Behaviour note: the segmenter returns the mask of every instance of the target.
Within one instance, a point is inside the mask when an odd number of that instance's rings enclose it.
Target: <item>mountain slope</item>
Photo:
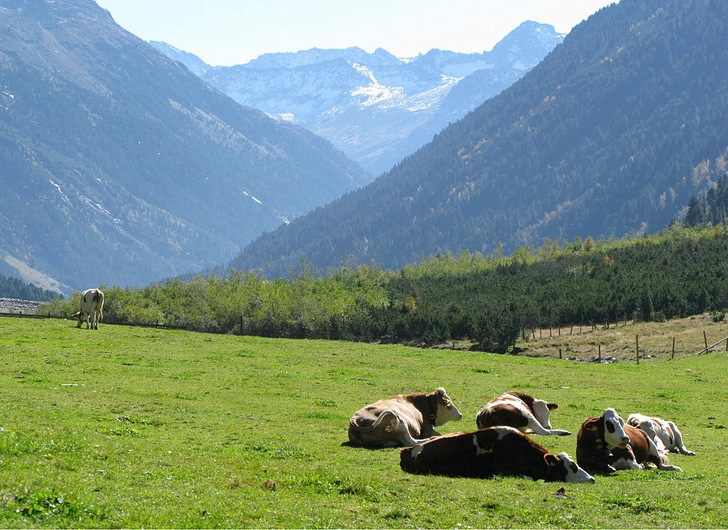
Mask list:
[[[540,246],[543,238],[606,237],[661,229],[685,207],[690,196],[713,184],[717,173],[725,172],[728,142],[728,3],[711,0],[621,0],[579,24],[544,61],[511,87],[438,135],[433,141],[373,183],[249,245],[230,265],[237,269],[263,268],[270,274],[283,274],[303,257],[319,269],[339,266],[347,257],[359,262],[374,261],[392,269],[437,252],[466,250],[492,253],[501,242],[507,252],[519,245]]]
[[[4,192],[0,198],[0,272],[64,291],[105,283],[123,285],[148,283],[171,275],[200,270],[227,261],[256,236],[362,185],[366,173],[326,141],[297,126],[274,121],[258,111],[242,107],[119,26],[91,0],[15,0],[0,7],[0,155],[0,181]]]
[[[159,42],[151,42],[162,52],[186,65],[208,82],[242,104],[252,106],[280,119],[295,122],[327,139],[374,175],[378,175],[427,142],[449,122],[456,121],[487,99],[499,93],[530,70],[564,38],[552,26],[529,21],[522,24],[510,33],[489,52],[467,54],[435,50],[411,59],[399,59],[381,48],[370,54],[356,47],[338,50],[315,49],[291,53],[266,54],[244,65],[229,67],[201,66],[199,58]],[[450,92],[461,86],[445,105]]]

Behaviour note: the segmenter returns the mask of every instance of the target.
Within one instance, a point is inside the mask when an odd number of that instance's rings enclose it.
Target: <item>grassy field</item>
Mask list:
[[[344,527],[348,528],[587,527],[633,528],[658,527],[727,527],[728,519],[728,355],[723,351],[702,355],[661,355],[636,362],[593,363],[547,358],[337,342],[276,340],[103,325],[96,331],[78,330],[71,321],[0,318],[0,527],[155,527]],[[480,480],[407,475],[400,470],[398,449],[370,450],[347,445],[347,420],[358,408],[379,398],[403,392],[430,391],[443,385],[465,417],[462,421],[445,425],[440,432],[473,431],[477,411],[490,399],[506,390],[521,390],[561,404],[552,414],[552,426],[572,431],[572,437],[537,437],[550,451],[575,453],[576,433],[584,419],[613,406],[625,417],[633,411],[676,420],[695,456],[671,455],[684,472],[622,471],[612,476],[598,476],[594,485],[544,483],[515,478]],[[539,355],[537,341],[530,341],[531,353]],[[556,340],[552,336],[545,348],[552,352]],[[653,325],[655,336],[668,329]],[[585,341],[602,341],[595,334]]]

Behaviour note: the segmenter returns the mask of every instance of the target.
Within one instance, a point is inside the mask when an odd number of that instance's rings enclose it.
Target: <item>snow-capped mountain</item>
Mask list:
[[[175,49],[164,43],[151,42],[162,52],[186,65],[191,71],[241,104],[257,108],[278,119],[294,122],[325,138],[376,176],[426,143],[448,123],[456,121],[487,99],[500,93],[541,61],[564,37],[551,26],[527,21],[511,32],[489,52],[466,54],[434,49],[423,55],[407,59],[398,58],[381,48],[370,54],[357,47],[334,50],[314,49],[292,53],[266,54],[246,64],[228,67],[214,67],[206,65],[194,55]]]

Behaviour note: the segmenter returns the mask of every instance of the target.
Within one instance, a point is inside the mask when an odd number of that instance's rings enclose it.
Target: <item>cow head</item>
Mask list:
[[[552,429],[549,416],[550,411],[558,408],[558,404],[554,403],[550,403],[543,400],[538,399],[534,399],[532,407],[533,411],[535,417],[542,426],[547,429]]]
[[[78,311],[71,316],[72,319],[76,319],[77,321],[77,327],[80,328],[82,324],[83,320],[82,321],[83,315],[82,311]]]
[[[617,447],[624,449],[630,443],[630,439],[624,429],[625,422],[613,408],[609,408],[604,411],[603,415],[598,418],[592,418],[588,420],[583,424],[583,428],[588,431],[598,431],[602,432],[606,444],[609,449]]]
[[[595,483],[595,479],[575,462],[571,459],[567,453],[563,452],[557,456],[547,452],[544,456],[545,461],[549,467],[563,466],[565,473],[565,478],[561,479],[566,482],[577,483]],[[560,470],[557,474],[561,475]]]
[[[436,390],[431,396],[434,396],[435,405],[434,408],[435,420],[433,426],[439,426],[451,421],[459,421],[462,417],[460,411],[456,408],[451,399],[446,393],[445,389],[441,387]]]

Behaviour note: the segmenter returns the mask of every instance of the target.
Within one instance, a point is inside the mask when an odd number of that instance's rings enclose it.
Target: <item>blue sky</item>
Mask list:
[[[291,52],[313,48],[340,48],[358,46],[369,52],[381,47],[399,57],[411,57],[434,48],[463,52],[481,52],[489,50],[510,31],[527,19],[553,25],[557,31],[568,33],[572,27],[614,0],[97,0],[98,4],[109,11],[117,23],[144,40],[158,40],[195,54],[211,65],[244,64],[264,53],[277,52]]]

